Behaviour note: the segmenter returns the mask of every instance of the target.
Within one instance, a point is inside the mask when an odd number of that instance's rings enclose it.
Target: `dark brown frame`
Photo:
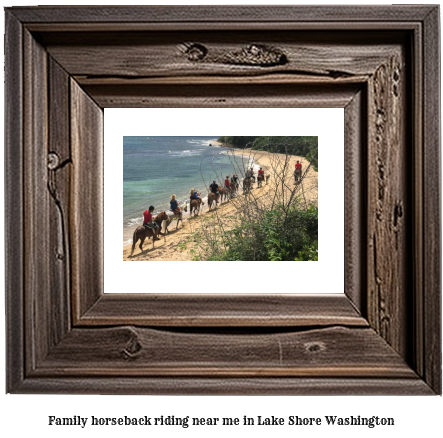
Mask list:
[[[7,311],[7,393],[137,393],[254,394],[441,394],[440,209],[439,6],[309,7],[199,7],[46,7],[6,8],[6,289]],[[237,107],[242,106],[345,107],[345,201],[345,295],[320,296],[182,295],[167,296],[103,294],[102,232],[102,205],[103,107]]]

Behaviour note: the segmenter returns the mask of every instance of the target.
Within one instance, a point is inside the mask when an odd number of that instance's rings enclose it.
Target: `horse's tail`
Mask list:
[[[137,230],[138,229],[136,229],[133,234],[133,243],[131,252],[130,256],[132,256],[135,246],[136,242],[138,241]]]

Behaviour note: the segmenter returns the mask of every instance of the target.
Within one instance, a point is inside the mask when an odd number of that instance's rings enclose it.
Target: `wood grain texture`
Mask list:
[[[271,74],[258,74],[253,76],[247,77],[232,75],[217,76],[213,75],[209,76],[197,76],[191,75],[184,77],[180,76],[164,77],[147,76],[139,77],[111,76],[89,76],[75,75],[74,78],[78,84],[83,87],[92,85],[105,86],[114,86],[129,85],[133,86],[140,85],[151,85],[164,86],[189,84],[212,85],[225,85],[236,86],[240,84],[256,84],[265,85],[274,84],[279,85],[283,84],[311,85],[331,85],[362,84],[367,82],[367,75],[353,75],[340,77],[338,82],[337,77],[317,75],[319,76],[292,72],[290,73],[283,73],[275,72]]]
[[[344,294],[319,295],[270,295],[246,294],[226,295],[194,294],[105,294],[83,315],[76,325],[83,326],[126,324],[151,326],[202,327],[278,327],[323,326],[340,325],[350,327],[367,327],[367,321],[360,316]]]
[[[69,98],[70,94],[69,85],[70,78],[66,71],[59,66],[50,56],[48,62],[48,115],[49,119],[48,128],[47,171],[47,186],[51,199],[49,210],[49,251],[54,263],[50,263],[51,275],[51,284],[50,289],[53,313],[51,320],[54,327],[53,331],[56,344],[69,330],[71,325],[70,298],[70,259],[69,236],[69,216],[71,174],[72,166],[70,144],[70,107]]]
[[[79,87],[71,78],[70,88],[71,140],[71,156],[73,172],[70,198],[71,200],[69,229],[71,258],[72,256],[71,273],[73,316],[74,320],[78,319],[84,312],[90,308],[103,293],[103,213],[103,111]]]
[[[194,22],[125,22],[121,21],[112,23],[108,22],[65,22],[49,23],[27,22],[26,26],[28,30],[35,34],[45,33],[45,38],[53,39],[51,35],[60,32],[111,32],[162,32],[219,31],[241,32],[246,31],[293,31],[306,31],[315,36],[316,32],[349,31],[359,31],[363,32],[372,31],[379,33],[392,32],[393,28],[409,32],[418,32],[421,25],[419,21],[399,21],[395,22],[383,21],[368,22],[352,21],[345,22],[341,21],[264,21],[242,22],[235,21],[223,22],[210,21]],[[332,40],[336,37],[337,32],[331,35]]]
[[[9,392],[248,394],[441,394],[440,259],[440,145],[439,98],[438,6],[396,7],[280,7],[20,8],[7,9],[6,93],[7,235],[7,382]],[[346,266],[346,297],[218,296],[103,296],[103,265],[100,255],[103,242],[103,218],[99,209],[103,202],[103,106],[230,107],[243,106],[346,107]],[[27,215],[38,216],[28,235],[23,232]],[[196,41],[205,49],[188,50]]]
[[[340,33],[341,38],[331,42],[331,33],[319,33],[310,41],[305,32],[275,32],[267,35],[262,32],[225,32],[174,32],[126,33],[123,39],[119,33],[96,33],[84,34],[72,42],[72,33],[58,33],[50,38],[40,37],[49,53],[72,74],[110,78],[168,77],[196,75],[203,77],[213,75],[240,76],[245,77],[279,73],[306,74],[316,77],[335,78],[372,73],[390,54],[394,46],[400,44],[407,37],[407,33],[365,34],[365,39],[359,45],[359,40],[364,38],[357,32],[352,35],[354,44],[351,52],[346,46],[348,37]],[[253,63],[264,59],[257,51],[262,46],[282,54],[286,61],[283,65],[267,65]],[[200,59],[192,56],[190,50],[196,43],[205,50],[205,55]],[[245,51],[252,54],[248,60],[235,54]]]
[[[367,144],[366,139],[367,101],[364,89],[354,95],[352,99],[345,108],[345,182],[344,186],[345,212],[345,227],[346,231],[344,237],[345,255],[345,292],[363,317],[367,318],[367,296],[360,291],[366,288],[366,250],[365,239],[367,227],[367,219],[364,213],[365,209],[367,172]]]
[[[441,194],[437,188],[441,188],[441,125],[440,102],[441,96],[439,55],[440,51],[440,39],[435,37],[439,31],[439,8],[434,8],[426,18],[424,35],[425,45],[423,70],[424,84],[424,92],[423,101],[427,103],[424,107],[423,134],[424,138],[423,187],[424,198],[423,221],[424,240],[423,253],[423,284],[425,295],[423,303],[423,315],[421,321],[423,325],[423,337],[424,343],[422,353],[424,360],[424,375],[429,385],[437,392],[441,393],[442,389],[441,372],[442,366],[441,347],[442,336],[441,325]]]
[[[101,329],[75,329],[53,349],[32,375],[91,375],[138,376],[173,375],[180,376],[195,375],[211,377],[222,376],[292,376],[351,377],[355,376],[374,377],[416,378],[415,374],[395,351],[386,344],[372,329],[366,328],[360,330],[338,327],[274,333],[221,332],[216,335],[209,331],[194,332],[159,330],[129,326]]]
[[[84,378],[76,377],[51,377],[27,379],[22,386],[18,387],[16,393],[47,393],[58,394],[62,393],[79,394],[132,394],[175,395],[179,394],[194,395],[283,395],[289,396],[300,395],[314,396],[335,395],[434,395],[433,391],[421,379],[364,378],[336,378],[246,377],[205,378],[201,377],[132,377],[97,377],[89,376]]]
[[[225,107],[229,108],[241,107],[250,108],[271,106],[284,108],[293,107],[342,107],[346,106],[359,88],[358,84],[344,84],[340,86],[322,83],[298,85],[292,84],[235,84],[213,85],[204,86],[191,83],[187,84],[162,86],[154,85],[87,85],[83,88],[91,95],[98,104],[104,107],[162,107],[166,108],[183,107]]]
[[[47,75],[47,56],[44,48],[33,39],[29,32],[24,31],[24,89],[23,94],[25,102],[24,109],[24,118],[27,122],[24,127],[23,136],[24,160],[24,223],[28,224],[32,219],[32,226],[26,226],[26,236],[24,248],[24,261],[25,267],[24,276],[26,289],[32,293],[26,294],[24,306],[26,353],[26,366],[28,371],[34,369],[38,361],[43,359],[54,344],[50,323],[53,313],[51,297],[51,280],[47,267],[51,262],[49,216],[49,206],[51,201],[47,187],[47,136],[48,104],[47,83],[45,79]],[[42,123],[34,123],[39,119]],[[53,289],[52,293],[59,293]]]
[[[423,261],[424,256],[423,249],[425,235],[423,228],[423,147],[418,147],[413,150],[413,161],[415,164],[411,170],[414,180],[414,191],[412,204],[414,212],[412,229],[414,237],[411,247],[413,254],[413,267],[414,295],[413,304],[414,308],[413,315],[412,336],[414,337],[413,346],[413,350],[410,360],[414,368],[420,376],[424,375],[424,327],[424,305],[425,293],[423,277],[424,272]],[[423,32],[414,32],[412,48],[410,55],[415,60],[412,74],[415,79],[412,83],[412,110],[415,115],[413,123],[411,125],[414,144],[419,145],[423,145],[423,139],[424,135],[423,128],[424,111],[423,88],[424,83],[423,76],[423,67],[424,63],[423,58]]]
[[[242,23],[255,22],[301,22],[305,21],[320,22],[348,22],[384,21],[390,23],[400,21],[415,21],[422,20],[436,7],[431,5],[418,5],[405,7],[400,5],[394,6],[361,6],[355,5],[351,7],[341,6],[265,6],[257,5],[253,7],[247,6],[201,6],[194,8],[175,6],[116,7],[81,7],[75,6],[60,8],[47,6],[39,7],[13,7],[9,9],[19,20],[28,23],[97,23],[146,22],[150,23],[169,22],[185,22],[189,21],[193,23],[206,22],[238,22]]]
[[[22,384],[24,376],[24,361],[25,349],[23,343],[24,335],[23,306],[25,290],[23,274],[24,270],[23,261],[23,255],[24,237],[22,232],[24,208],[23,194],[23,108],[21,98],[23,94],[23,81],[22,24],[7,10],[5,16],[5,144],[5,209],[7,213],[5,217],[5,284],[6,314],[6,348],[8,352],[6,359],[6,386],[9,391],[16,389]]]
[[[369,107],[368,122],[368,225],[367,236],[368,284],[368,317],[372,327],[398,351],[405,357],[408,346],[407,337],[408,312],[410,312],[408,297],[408,289],[412,280],[408,276],[408,256],[407,252],[408,242],[407,222],[409,203],[407,185],[408,178],[406,170],[408,166],[408,156],[406,138],[404,131],[406,125],[407,115],[401,108],[405,108],[404,85],[406,77],[402,52],[393,55],[378,68],[369,82],[368,93]]]

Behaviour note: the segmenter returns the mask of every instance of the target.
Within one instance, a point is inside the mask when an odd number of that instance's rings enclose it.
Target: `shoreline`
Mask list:
[[[154,260],[159,261],[190,261],[194,258],[191,253],[192,249],[189,245],[188,241],[196,230],[200,227],[201,222],[209,220],[215,212],[224,216],[227,216],[233,212],[235,208],[232,201],[226,201],[215,209],[208,211],[207,197],[207,193],[201,193],[205,203],[199,215],[190,218],[189,207],[187,213],[183,213],[183,222],[176,231],[175,222],[172,222],[169,227],[169,233],[166,237],[160,236],[161,240],[155,243],[156,247],[152,248],[152,240],[146,240],[143,247],[143,253],[141,253],[137,243],[134,250],[134,254],[132,258],[129,257],[132,246],[132,243],[123,244],[123,257],[124,261]],[[274,172],[278,172],[278,164],[286,155],[248,149],[231,149],[227,154],[233,154],[253,161],[255,174],[257,174],[257,167],[262,167],[267,175],[271,176],[269,185],[265,185],[261,188],[255,186],[253,190],[259,196],[264,196],[275,184]],[[312,187],[307,187],[308,194],[307,196],[308,200],[318,200],[318,174],[312,167],[308,173],[312,177]],[[290,156],[289,165],[292,169],[297,159],[302,162],[303,167],[308,166],[309,162],[304,157]],[[244,175],[238,175],[241,181]],[[242,195],[240,192],[237,197]]]
[[[205,182],[201,180],[197,182],[195,181],[186,188],[186,185],[178,185],[175,190],[166,195],[159,201],[152,203],[150,203],[156,207],[153,215],[156,215],[163,211],[169,211],[169,204],[171,193],[177,193],[177,199],[182,207],[186,201],[189,205],[189,199],[190,189],[195,187],[202,195],[202,198],[206,198],[205,193],[207,190],[207,181]],[[143,207],[140,214],[135,213],[123,218],[123,247],[127,246],[132,239],[133,230],[134,230],[136,226],[142,225],[142,220],[144,208]],[[212,145],[211,149],[214,149],[214,153],[221,156],[225,156],[231,152],[228,148],[224,148],[224,146],[214,138],[215,139],[205,140],[205,147],[209,147],[209,143]],[[223,148],[228,150],[219,151],[218,148]],[[185,217],[188,215],[184,212]]]
[[[245,149],[233,148],[227,152],[228,155],[231,154],[243,157],[243,163],[247,160],[250,161],[251,159],[249,152],[253,150],[249,149]],[[259,157],[253,157],[253,167],[260,166],[265,167],[265,172],[267,169],[267,165],[260,163],[260,159],[263,159],[263,154],[267,154],[267,152],[262,151],[252,151],[254,152],[263,152]],[[189,208],[189,193],[184,197],[177,196],[181,207],[186,202]],[[207,201],[208,193],[204,194],[204,190],[208,190],[206,186],[203,190],[200,190],[203,202],[205,203],[204,207],[207,207]],[[188,219],[190,212],[188,207],[188,212],[183,212],[183,219]],[[211,143],[221,147],[227,147],[221,143],[216,141],[212,141]],[[123,241],[123,247],[124,249],[133,244],[131,243],[126,243],[129,241]],[[167,210],[167,205],[164,209],[160,209],[157,211],[155,211],[155,215],[163,211]],[[244,176],[245,166],[242,174],[238,175],[241,181]],[[140,225],[143,223],[134,223],[133,226],[135,227]],[[258,169],[254,169],[256,175]],[[203,214],[207,213],[207,211],[201,213]]]

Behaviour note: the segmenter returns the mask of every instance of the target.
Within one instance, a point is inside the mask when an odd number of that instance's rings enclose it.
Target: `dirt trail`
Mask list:
[[[169,233],[166,237],[160,236],[161,240],[156,242],[153,248],[152,239],[144,241],[142,252],[137,241],[132,258],[130,256],[132,244],[123,247],[123,260],[128,261],[190,261],[194,259],[193,244],[189,242],[192,237],[200,228],[203,221],[217,221],[217,216],[228,217],[236,212],[235,200],[225,202],[209,212],[207,202],[198,216],[190,218],[187,214],[183,220],[183,227],[181,223],[176,231],[176,221],[169,226]],[[290,193],[290,188],[294,187],[294,182],[292,176],[292,171],[298,159],[303,165],[303,174],[308,167],[309,163],[305,158],[293,156],[287,157],[282,154],[271,154],[266,152],[246,150],[236,150],[231,153],[253,157],[256,164],[260,165],[270,177],[268,184],[259,189],[255,183],[251,195],[262,200],[271,199],[276,186],[283,183],[287,186],[287,192]],[[311,167],[304,176],[302,188],[297,192],[302,202],[310,203],[318,201],[318,173]],[[281,169],[284,163],[290,171],[282,180]],[[244,197],[240,193],[237,198]]]

